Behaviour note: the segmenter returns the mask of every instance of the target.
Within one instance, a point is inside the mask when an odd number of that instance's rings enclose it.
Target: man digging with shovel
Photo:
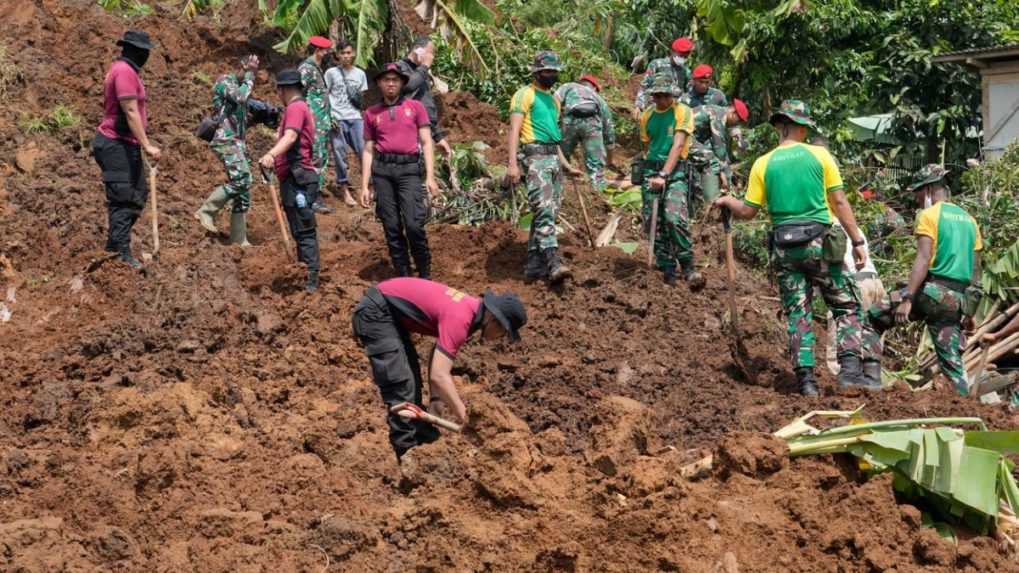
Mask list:
[[[483,340],[492,341],[506,337],[513,341],[519,340],[518,330],[527,322],[526,309],[514,293],[498,294],[488,291],[480,299],[439,283],[420,278],[402,277],[383,281],[368,290],[353,312],[353,331],[370,360],[373,378],[387,408],[390,441],[405,479],[413,480],[418,465],[409,451],[416,446],[433,442],[439,438],[439,431],[427,421],[440,414],[445,405],[458,424],[467,423],[467,411],[455,387],[451,372],[455,356],[473,332],[479,332]],[[429,373],[430,403],[427,413],[422,410],[422,381],[419,359],[409,333],[436,337],[436,343],[431,354]],[[454,425],[438,420],[444,427],[456,429]]]

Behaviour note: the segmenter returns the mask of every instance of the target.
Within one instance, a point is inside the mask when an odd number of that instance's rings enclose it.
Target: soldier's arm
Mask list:
[[[428,68],[423,65],[419,65],[413,72],[405,67],[405,70],[408,74],[408,81],[401,92],[405,94],[413,93],[419,90],[422,86],[426,85],[428,72]]]
[[[223,87],[221,95],[229,101],[240,106],[246,105],[247,101],[253,90],[254,74],[250,71],[245,71],[243,82],[227,82]]]
[[[928,274],[931,255],[933,247],[933,242],[932,238],[925,235],[917,236],[917,252],[916,257],[908,278],[907,291],[910,295],[915,296],[919,291]]]
[[[665,164],[662,170],[666,173],[672,173],[678,163],[687,139],[690,136],[685,131],[681,131],[677,129],[674,133],[673,137],[673,141]]]

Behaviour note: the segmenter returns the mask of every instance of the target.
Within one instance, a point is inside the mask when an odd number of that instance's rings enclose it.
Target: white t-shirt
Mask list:
[[[863,268],[858,270],[855,263],[851,238],[847,235],[847,247],[844,259],[844,267],[852,274],[859,272],[871,272],[877,274],[876,269],[871,259],[869,251],[869,244],[866,237],[860,230],[863,237],[866,254],[865,264]]]
[[[336,120],[354,120],[362,118],[362,112],[350,105],[344,81],[344,77],[351,91],[355,91],[363,94],[368,88],[367,77],[363,70],[355,66],[348,71],[336,66],[327,70],[324,77],[328,90],[332,118]]]

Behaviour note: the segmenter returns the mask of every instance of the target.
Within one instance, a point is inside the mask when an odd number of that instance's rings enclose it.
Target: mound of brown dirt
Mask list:
[[[319,219],[324,285],[314,296],[301,291],[303,272],[283,254],[264,186],[255,186],[250,249],[228,246],[200,230],[190,215],[223,176],[211,153],[188,134],[208,103],[208,88],[192,72],[219,73],[236,54],[263,49],[265,33],[250,27],[250,11],[225,12],[223,27],[204,20],[185,25],[169,12],[130,23],[151,32],[160,45],[144,75],[152,94],[152,135],[167,156],[160,164],[161,254],[141,275],[103,258],[104,211],[102,188],[86,145],[98,117],[102,76],[125,23],[88,2],[39,0],[2,15],[26,78],[0,112],[1,253],[6,260],[0,291],[10,319],[0,324],[0,570],[318,571],[465,571],[1019,571],[989,538],[962,539],[956,549],[921,528],[917,510],[896,505],[888,477],[861,483],[827,458],[787,460],[767,433],[811,409],[849,409],[866,400],[871,418],[980,414],[995,429],[1014,423],[1002,410],[974,405],[946,390],[922,394],[895,391],[876,396],[841,393],[825,377],[822,397],[807,400],[789,393],[784,333],[766,282],[742,272],[738,287],[748,348],[762,366],[760,387],[735,383],[718,316],[725,277],[710,239],[698,246],[709,287],[700,294],[663,286],[660,277],[617,249],[588,250],[579,234],[565,231],[562,250],[578,276],[560,291],[520,281],[527,234],[507,225],[431,227],[435,278],[477,294],[487,287],[518,292],[531,317],[519,345],[468,346],[457,361],[455,375],[472,415],[468,429],[420,449],[421,484],[402,490],[387,439],[383,409],[362,353],[350,336],[350,311],[368,285],[390,275],[379,225],[367,214],[345,211]],[[28,136],[17,129],[18,112],[42,114],[61,103],[86,117],[78,130]],[[680,468],[715,451],[718,471],[693,482],[679,477]],[[33,143],[40,150],[30,174],[15,168],[17,151]],[[136,228],[136,250],[149,250],[149,226],[144,218]],[[254,156],[267,148],[271,136],[260,130],[248,142]],[[597,223],[606,211],[591,197]]]

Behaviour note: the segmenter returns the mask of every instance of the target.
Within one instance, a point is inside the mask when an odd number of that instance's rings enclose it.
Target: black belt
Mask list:
[[[668,160],[644,160],[643,165],[644,169],[649,170],[659,171],[663,170]],[[687,160],[679,160],[676,164],[673,170],[673,174],[684,172],[687,165]]]
[[[600,114],[598,109],[593,110],[580,108],[581,109],[575,109],[568,112],[568,115],[575,118],[581,118],[579,119],[594,117]]]
[[[542,143],[534,143],[521,146],[521,151],[525,156],[538,155],[557,155],[559,148],[559,144],[557,143],[548,144]]]
[[[928,276],[925,282],[932,282],[946,287],[960,293],[965,293],[967,288],[970,286],[970,283],[935,275],[928,275]]]
[[[379,153],[376,156],[376,160],[381,163],[392,164],[410,164],[419,162],[420,154],[403,154]]]

